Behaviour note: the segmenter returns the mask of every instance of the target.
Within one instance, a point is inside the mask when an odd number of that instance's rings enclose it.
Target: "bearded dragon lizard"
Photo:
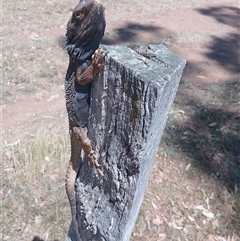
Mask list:
[[[104,34],[106,22],[105,21],[104,10],[102,4],[97,0],[80,0],[79,4],[74,9],[71,17],[67,24],[66,39],[66,46],[69,56],[69,64],[65,80],[65,89],[66,105],[69,121],[69,131],[71,142],[71,155],[65,181],[67,195],[70,203],[72,219],[72,225],[76,233],[79,241],[80,239],[80,235],[78,231],[77,215],[75,191],[75,182],[77,175],[82,163],[82,149],[89,159],[89,163],[95,167],[102,176],[101,166],[98,164],[95,151],[92,148],[91,143],[87,136],[87,128],[90,98],[91,82],[103,66],[105,54],[99,47],[100,42]]]

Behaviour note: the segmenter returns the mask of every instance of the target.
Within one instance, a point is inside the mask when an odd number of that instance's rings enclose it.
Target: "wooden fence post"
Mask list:
[[[121,46],[107,46],[101,47],[108,53],[105,59],[105,66],[97,78],[92,84],[91,103],[88,127],[88,136],[98,154],[98,162],[102,165],[103,177],[99,176],[98,172],[88,162],[86,158],[79,172],[75,188],[76,194],[79,230],[82,241],[125,241],[129,240],[143,200],[145,190],[152,166],[164,129],[168,114],[176,94],[186,61],[172,53],[162,45],[148,45],[151,53],[149,60],[129,48]],[[76,241],[70,228],[67,240]]]

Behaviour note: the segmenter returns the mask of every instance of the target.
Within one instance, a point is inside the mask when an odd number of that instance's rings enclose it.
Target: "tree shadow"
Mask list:
[[[236,33],[230,33],[224,38],[219,37],[215,36],[212,36],[212,42],[208,47],[209,51],[205,54],[208,58],[216,61],[225,68],[229,70],[233,73],[239,73],[240,71],[240,34]]]
[[[127,44],[134,42],[137,44],[138,41],[139,43],[139,35],[144,32],[145,33],[152,33],[160,35],[165,35],[166,30],[160,27],[157,27],[153,25],[141,24],[134,22],[127,22],[125,26],[118,28],[115,29],[108,33],[106,33],[103,39],[102,43],[104,44],[111,45],[116,44],[129,43]]]
[[[125,25],[121,27],[115,29],[109,32],[105,32],[105,34],[101,42],[102,44],[109,45],[120,44],[133,45],[133,46],[137,45],[141,45],[144,43],[139,43],[140,35],[142,33],[149,33],[149,34],[153,33],[159,35],[160,40],[162,36],[166,36],[170,33],[163,28],[157,27],[153,25],[149,25],[145,24],[145,25],[134,22],[130,22]],[[60,36],[57,38],[57,42],[58,46],[64,49],[66,48],[65,43],[65,36]]]
[[[172,146],[182,152],[193,160],[193,164],[207,173],[216,176],[230,191],[235,191],[236,187],[240,190],[240,124],[240,114],[237,108],[231,108],[231,112],[228,107],[229,106],[214,107],[210,105],[203,104],[190,95],[185,91],[186,87],[182,84],[179,89],[180,100],[183,95],[186,102],[180,101],[176,103],[177,107],[182,109],[186,108],[190,108],[192,112],[186,122],[182,122],[175,119],[166,125],[164,140],[168,146]],[[225,83],[221,88],[217,90],[219,99],[223,99],[230,95],[233,96],[225,101],[228,105],[237,106],[238,102],[237,97],[240,90],[240,83],[235,79]]]
[[[207,46],[209,50],[206,54],[208,58],[218,62],[221,65],[233,73],[240,73],[240,35],[237,31],[233,31],[224,37],[212,36],[212,42]],[[240,9],[233,7],[221,6],[219,7],[200,8],[196,10],[204,15],[211,17],[222,24],[224,24],[236,29],[238,32],[240,28]]]
[[[239,8],[223,6],[220,6],[218,7],[201,8],[198,8],[197,11],[204,15],[210,16],[214,18],[217,21],[221,23],[238,29],[240,28],[240,24],[239,20],[240,16],[240,10]]]
[[[238,144],[240,147],[239,136],[235,130],[231,131],[233,127],[237,126],[237,121],[233,118],[237,113],[217,108],[211,107],[203,105],[193,98],[188,96],[184,91],[184,83],[179,90],[178,95],[183,95],[183,98],[187,99],[187,106],[194,109],[195,113],[191,117],[187,126],[182,126],[176,123],[177,129],[172,129],[167,125],[166,132],[169,137],[168,143],[174,145],[179,145],[186,154],[194,158],[199,166],[209,173],[213,173],[229,187],[232,188],[236,185],[240,188],[240,178],[239,157]],[[209,51],[205,54],[208,58],[216,61],[220,64],[234,73],[238,73],[240,68],[239,59],[239,44],[240,34],[236,33],[230,33],[224,38],[213,36],[213,40],[208,47]],[[164,28],[145,24],[144,25],[133,22],[129,22],[123,26],[115,29],[108,33],[105,33],[102,43],[107,45],[120,44],[126,44],[134,49],[138,45],[142,45],[145,43],[139,41],[141,33],[153,33],[161,38],[172,34]],[[240,12],[239,9],[230,7],[212,7],[204,9],[197,9],[200,13],[214,18],[219,22],[235,28],[239,30],[239,25],[238,16]],[[192,73],[201,75],[205,72],[198,64],[188,62],[186,68]],[[221,89],[223,99],[229,96],[229,91],[234,84],[230,82],[225,85],[225,90]],[[61,47],[65,50],[64,41],[64,37],[59,37],[58,42]],[[189,134],[184,135],[184,141],[181,140],[182,136],[185,132]],[[211,126],[212,122],[215,125]],[[230,131],[225,132],[227,129]]]

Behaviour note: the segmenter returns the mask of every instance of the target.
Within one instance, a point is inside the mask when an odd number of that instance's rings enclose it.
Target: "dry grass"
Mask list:
[[[63,240],[69,224],[70,216],[70,211],[65,193],[64,180],[65,174],[70,152],[68,136],[68,132],[61,133],[59,129],[54,129],[52,133],[46,132],[42,132],[37,135],[32,142],[20,142],[7,144],[4,148],[3,157],[3,168],[5,174],[2,179],[2,195],[3,199],[2,208],[2,217],[4,221],[2,235],[3,240],[29,240],[29,238],[39,235],[45,240],[53,240],[57,237],[61,240]]]
[[[163,140],[154,165],[143,205],[131,240],[165,241],[204,241],[240,241],[240,199],[238,194],[240,186],[239,154],[240,139],[239,114],[239,76],[235,76],[225,84],[213,85],[207,88],[192,85],[190,81],[185,80],[180,86],[177,97],[169,117]],[[50,113],[46,116],[26,117],[26,121],[3,130],[1,194],[2,198],[0,240],[6,240],[43,241],[64,240],[70,221],[70,210],[65,192],[64,181],[67,164],[70,154],[67,129],[66,114],[64,109],[64,113]],[[75,1],[70,4],[66,1],[15,1],[11,0],[3,3],[3,46],[3,55],[2,103],[7,107],[23,99],[28,100],[26,96],[41,95],[43,91],[50,93],[58,92],[63,83],[67,65],[67,56],[62,49],[62,37],[65,31],[65,26]],[[168,0],[153,9],[149,1],[132,1],[140,15],[150,7],[153,14],[159,13],[159,7],[164,12],[186,6],[181,2],[178,3]],[[131,11],[125,1],[115,2],[106,0],[102,2],[108,6],[107,12],[114,12],[113,9],[122,9],[131,15]],[[184,32],[174,40],[179,42],[192,41],[190,35]],[[187,7],[198,7],[209,1],[186,1]],[[122,17],[119,13],[113,21],[119,21]],[[41,108],[46,108],[49,102],[44,102]],[[41,107],[38,101],[35,108]]]
[[[221,145],[214,141],[211,146],[207,146],[201,141],[202,137],[197,134],[190,136],[189,135],[186,123],[192,115],[184,114],[183,109],[178,109],[176,103],[168,121],[162,144],[153,168],[152,173],[140,215],[133,234],[132,240],[174,240],[194,240],[198,241],[207,240],[239,240],[240,222],[240,200],[238,192],[239,184],[239,165],[232,152],[222,152],[221,161],[217,166],[212,167],[212,159],[204,160],[206,150],[216,155],[218,148],[221,149]],[[203,153],[198,152],[195,145],[200,145]],[[234,145],[234,149],[238,151],[238,146],[237,141]],[[230,192],[226,188],[230,186],[233,188]],[[230,166],[231,168],[225,171]]]
[[[3,104],[7,104],[15,102],[27,94],[32,94],[44,90],[53,90],[56,86],[63,83],[66,67],[67,69],[67,55],[62,49],[62,36],[64,36],[65,27],[62,23],[66,23],[72,6],[68,7],[67,2],[60,3],[56,1],[41,1],[36,4],[34,1],[22,1],[17,3],[14,1],[8,1],[3,4],[3,14],[8,17],[3,18],[3,49],[2,47],[3,57],[2,66],[3,70],[2,95],[2,100]],[[49,16],[48,9],[54,9]],[[47,18],[51,18],[51,21],[46,21]],[[58,39],[55,38],[58,34]]]
[[[182,156],[177,156],[174,150],[169,156],[162,148],[159,152],[158,160],[155,162],[143,205],[131,240],[194,240],[198,241],[209,240],[238,240],[239,222],[239,215],[234,210],[237,204],[237,199],[225,189],[219,186],[219,183],[213,178],[201,172],[192,165],[192,160]],[[210,239],[214,237],[217,239]]]
[[[240,183],[239,148],[240,144],[239,105],[240,85],[236,77],[221,85],[213,85],[208,89],[193,91],[191,84],[187,83],[179,88],[179,92],[170,114],[162,141],[162,146],[159,150],[157,158],[155,162],[143,205],[131,240],[194,240],[198,241],[207,240],[211,241],[225,240],[229,241],[240,240],[239,234],[240,230],[240,200],[239,193]],[[180,95],[184,95],[185,103]],[[201,98],[203,93],[205,98]]]

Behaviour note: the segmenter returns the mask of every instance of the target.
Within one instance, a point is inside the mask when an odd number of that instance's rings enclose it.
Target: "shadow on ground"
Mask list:
[[[209,51],[206,54],[207,57],[219,63],[220,65],[229,70],[233,73],[240,73],[240,36],[239,32],[240,28],[240,9],[233,7],[222,6],[218,7],[200,8],[196,10],[202,14],[213,18],[222,24],[232,27],[232,31],[224,37],[215,36],[213,32],[212,41],[208,47]]]
[[[177,146],[187,155],[196,160],[195,164],[199,166],[208,173],[212,173],[228,186],[232,189],[236,186],[240,188],[240,153],[239,148],[240,144],[239,127],[239,117],[237,112],[228,110],[232,108],[223,108],[212,105],[208,106],[189,96],[185,91],[184,83],[182,84],[177,95],[183,95],[185,100],[182,107],[180,102],[178,107],[185,108],[189,108],[194,110],[194,114],[190,115],[188,122],[183,126],[176,122],[173,129],[170,124],[166,128],[166,140],[169,145]],[[210,59],[216,61],[224,67],[235,73],[239,73],[239,44],[240,34],[232,32],[224,38],[213,36],[213,40],[208,47],[209,51],[205,54]],[[170,34],[166,29],[152,25],[143,25],[133,22],[129,22],[124,26],[105,34],[102,43],[110,45],[115,44],[124,44],[136,49],[137,46],[145,44],[139,41],[141,32],[150,33],[156,36],[163,40]],[[221,23],[231,26],[235,29],[239,29],[238,19],[239,11],[237,8],[220,7],[212,7],[205,9],[197,9],[200,13],[214,18]],[[217,98],[224,100],[231,97],[234,101],[238,96],[238,91],[240,91],[238,80],[234,81],[228,81],[219,89]],[[188,71],[203,75],[204,70],[196,64],[188,62]],[[64,49],[64,38],[60,37],[58,40],[59,45]],[[227,102],[231,105],[231,99]]]
[[[214,94],[216,99],[222,100],[225,104],[218,107],[214,104],[204,104],[187,94],[184,84],[180,85],[178,96],[184,96],[185,102],[177,101],[176,106],[180,109],[186,110],[186,112],[191,108],[191,114],[187,114],[188,116],[187,120],[183,122],[179,121],[178,118],[170,119],[166,127],[165,132],[164,140],[167,145],[177,149],[179,151],[193,160],[195,165],[205,171],[206,173],[211,174],[218,178],[226,187],[233,191],[240,190],[240,117],[240,113],[238,109],[239,101],[240,84],[238,80],[236,79],[225,83],[221,88],[218,86],[212,86],[212,88],[218,88],[218,91]]]
[[[129,23],[123,28],[118,28],[111,32],[109,35],[111,35],[115,37],[115,41],[118,42],[129,42],[134,41],[140,31],[149,32],[155,31],[157,29],[153,26],[149,25],[142,25],[135,23]],[[110,44],[113,42],[106,40],[104,40],[106,44]]]
[[[240,9],[235,7],[219,6],[218,7],[214,6],[215,7],[203,8],[198,8],[197,11],[204,15],[212,17],[217,21],[221,23],[235,28],[240,29],[240,24],[239,20],[240,14]]]
[[[133,42],[135,43],[133,44],[137,44],[140,38],[139,35],[142,33],[146,33],[156,35],[164,35],[166,31],[165,32],[164,28],[153,26],[155,25],[149,25],[145,24],[145,25],[134,22],[130,22],[125,25],[125,26],[112,30],[111,32],[105,33],[102,43],[108,45],[119,44],[123,44],[128,45]]]
[[[229,34],[223,38],[215,36],[212,36],[212,41],[210,45],[208,47],[209,51],[205,55],[209,58],[219,63],[222,67],[227,69],[233,73],[240,73],[240,34],[236,33],[231,33]]]
[[[102,44],[109,45],[122,44],[129,45],[133,45],[133,46],[142,44],[142,42],[138,42],[141,38],[138,36],[142,33],[146,33],[155,35],[159,35],[159,39],[164,39],[161,37],[169,35],[167,34],[170,34],[164,28],[153,26],[155,25],[147,25],[139,24],[135,22],[130,22],[125,25],[119,28],[117,28],[109,32],[105,32],[105,34],[102,40]],[[63,49],[65,49],[65,36],[59,36],[57,40],[57,45]]]

